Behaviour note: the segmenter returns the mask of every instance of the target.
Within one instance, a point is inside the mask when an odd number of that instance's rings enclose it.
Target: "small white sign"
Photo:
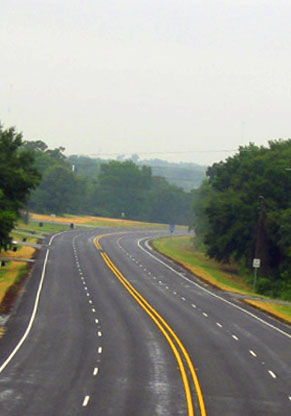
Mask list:
[[[260,268],[261,263],[261,259],[254,258],[253,261],[253,268]]]

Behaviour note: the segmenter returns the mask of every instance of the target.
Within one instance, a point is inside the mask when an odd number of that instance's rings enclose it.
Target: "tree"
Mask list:
[[[40,175],[34,165],[34,158],[33,151],[22,149],[22,135],[16,132],[15,128],[11,128],[4,130],[0,124],[0,207],[1,211],[0,218],[0,249],[6,249],[10,242],[9,233],[13,228],[20,213],[20,209],[24,207],[28,199],[30,191],[35,188],[40,179]]]
[[[141,210],[143,204],[146,203],[145,196],[146,191],[150,189],[151,181],[151,169],[144,166],[140,168],[131,161],[126,161],[122,162],[118,161],[110,161],[109,163],[101,165],[100,173],[98,177],[98,187],[100,206],[101,209],[105,209],[114,217],[120,217],[123,212],[127,218],[135,219],[139,219]]]
[[[78,181],[75,174],[65,166],[56,164],[45,171],[41,184],[34,192],[30,207],[33,206],[34,209],[39,212],[59,214],[68,213],[72,212],[72,208],[79,196],[78,191]],[[79,210],[76,209],[75,212]]]
[[[233,259],[240,260],[248,265],[252,265],[252,259],[256,256],[262,259],[261,268],[262,274],[271,281],[275,279],[278,287],[283,284],[283,277],[291,282],[290,264],[291,254],[291,235],[290,231],[291,213],[291,175],[285,168],[290,166],[291,154],[291,139],[287,140],[269,141],[269,147],[259,147],[252,144],[240,148],[238,153],[224,162],[216,163],[207,170],[208,182],[208,190],[207,195],[198,205],[202,210],[197,209],[197,204],[194,208],[197,221],[207,218],[206,227],[202,223],[204,242],[206,243],[208,255],[222,262],[227,262]]]

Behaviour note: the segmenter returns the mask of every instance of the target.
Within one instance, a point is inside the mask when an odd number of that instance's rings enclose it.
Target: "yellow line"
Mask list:
[[[108,266],[130,293],[143,308],[147,312],[157,325],[164,335],[169,343],[175,355],[180,368],[185,390],[188,407],[188,415],[190,416],[194,415],[194,412],[191,391],[185,368],[178,350],[170,337],[164,328],[165,327],[179,346],[185,358],[190,370],[195,387],[199,403],[201,414],[201,416],[206,416],[206,410],[201,389],[196,372],[195,372],[193,364],[187,351],[178,337],[172,329],[161,316],[130,283],[117,268],[106,253],[101,253],[101,255]],[[99,240],[106,235],[102,235],[95,239],[95,244],[101,247]]]
[[[178,363],[181,372],[182,378],[184,385],[188,407],[188,415],[193,416],[194,414],[192,399],[190,387],[187,376],[185,368],[181,357],[175,345],[172,340],[168,334],[154,315],[154,314],[150,312],[139,297],[142,298],[142,296],[137,296],[129,286],[126,279],[112,263],[106,254],[101,253],[101,255],[108,266],[128,291],[135,299],[148,314],[154,321],[166,338],[170,345],[173,351]]]

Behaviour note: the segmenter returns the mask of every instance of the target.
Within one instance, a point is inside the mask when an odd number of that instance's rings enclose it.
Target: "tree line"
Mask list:
[[[251,144],[239,148],[238,153],[222,162],[213,164],[207,171],[207,178],[195,192],[194,205],[194,226],[196,233],[208,256],[222,262],[229,262],[233,260],[239,263],[241,267],[250,269],[254,258],[258,258],[262,261],[259,273],[258,290],[262,293],[274,296],[282,296],[287,299],[291,299],[291,139],[285,140],[270,141],[267,147]]]
[[[24,148],[33,151],[37,168],[41,173],[42,179],[38,187],[32,191],[28,205],[30,210],[42,213],[62,214],[66,213],[102,216],[135,220],[188,225],[191,221],[191,216],[193,196],[191,192],[187,192],[175,185],[168,183],[166,179],[157,176],[153,176],[151,168],[146,166],[139,166],[130,160],[119,161],[114,160],[98,163],[87,157],[65,157],[63,148],[50,150],[44,142],[40,141],[23,142]]]
[[[169,223],[187,225],[191,223],[193,194],[176,185],[170,183],[163,177],[153,175],[151,167],[136,164],[133,160],[114,160],[108,161],[96,160],[81,156],[66,157],[63,147],[49,149],[46,143],[41,140],[31,141],[23,141],[21,134],[16,132],[15,128],[4,129],[0,125],[0,248],[6,247],[9,241],[9,232],[13,227],[21,209],[26,209],[40,213],[61,215],[66,214],[79,214],[111,217],[153,222]]]

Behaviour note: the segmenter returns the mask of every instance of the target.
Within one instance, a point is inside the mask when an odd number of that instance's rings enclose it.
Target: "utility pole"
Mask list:
[[[262,267],[261,266],[261,261],[266,259],[265,258],[265,235],[264,231],[265,213],[264,197],[261,195],[259,196],[260,202],[260,209],[259,216],[257,224],[256,240],[255,253],[255,258],[253,259],[254,277],[253,284],[253,288],[254,292],[256,290],[257,274],[258,268]]]

